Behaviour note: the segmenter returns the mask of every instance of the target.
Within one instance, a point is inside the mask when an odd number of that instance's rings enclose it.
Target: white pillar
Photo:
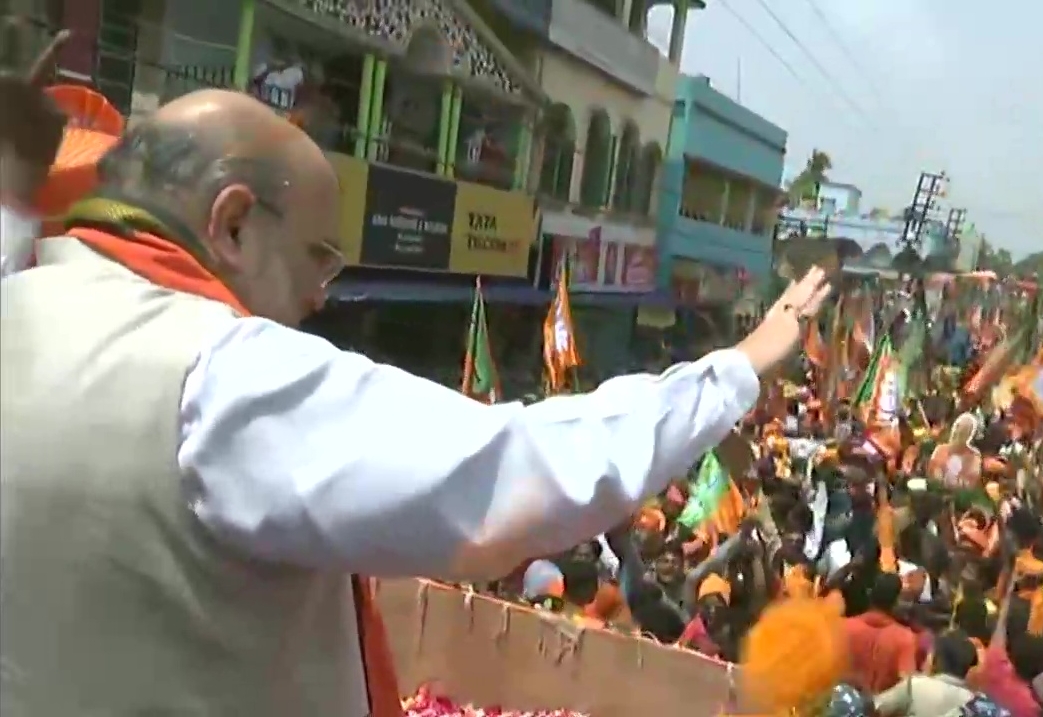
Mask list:
[[[619,20],[626,25],[629,25],[629,21],[631,13],[632,6],[634,2],[640,2],[643,0],[622,0],[622,2],[617,2],[617,9],[619,10],[618,17]]]
[[[730,192],[730,180],[725,178],[724,185],[724,190],[721,197],[720,208],[720,215],[717,221],[717,224],[724,225],[726,218]]]
[[[754,216],[756,209],[758,190],[754,187],[749,195],[745,219],[744,225],[744,229],[748,234],[752,229]]]

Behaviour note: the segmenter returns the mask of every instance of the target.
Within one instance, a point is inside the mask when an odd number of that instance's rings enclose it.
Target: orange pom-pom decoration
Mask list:
[[[50,169],[48,180],[38,194],[36,210],[49,222],[44,233],[58,233],[62,227],[58,222],[72,204],[93,191],[97,184],[97,162],[116,142],[124,127],[123,117],[101,94],[80,86],[57,85],[47,89],[47,94],[68,117],[68,123],[56,158]]]
[[[744,640],[741,658],[741,671],[744,691],[752,707],[770,714],[781,714],[793,710],[800,711],[819,702],[842,678],[847,669],[848,657],[842,617],[830,601],[812,598],[790,598],[769,606]]]

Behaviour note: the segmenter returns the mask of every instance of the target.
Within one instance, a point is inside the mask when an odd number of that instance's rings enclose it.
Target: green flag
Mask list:
[[[461,391],[468,396],[487,403],[495,403],[499,397],[498,380],[489,342],[484,300],[481,291],[480,281],[476,285],[465,358]]]
[[[922,312],[917,309],[912,316],[906,330],[906,336],[901,348],[899,360],[903,367],[907,370],[923,358],[927,335],[927,323],[926,318]]]
[[[705,455],[696,478],[690,485],[689,498],[677,521],[691,530],[696,530],[714,514],[728,490],[730,482],[729,476],[713,451]]]
[[[906,336],[899,352],[898,360],[904,389],[909,390],[912,385],[922,386],[925,382],[927,375],[926,371],[927,355],[925,350],[928,337],[927,320],[925,314],[919,310],[915,310],[906,329]]]

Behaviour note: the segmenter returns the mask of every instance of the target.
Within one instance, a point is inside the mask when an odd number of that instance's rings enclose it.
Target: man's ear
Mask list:
[[[234,184],[221,190],[212,202],[207,229],[210,248],[218,262],[234,269],[242,269],[242,254],[240,246],[240,232],[250,212],[256,204],[256,197],[250,188],[242,184]]]

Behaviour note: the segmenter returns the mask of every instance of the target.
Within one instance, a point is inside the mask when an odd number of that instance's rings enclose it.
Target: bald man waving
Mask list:
[[[1,353],[3,714],[7,715],[231,715],[316,717],[396,714],[397,698],[380,679],[379,637],[357,575],[496,578],[530,557],[554,553],[612,528],[722,439],[758,397],[758,374],[771,369],[797,342],[802,317],[815,315],[829,288],[819,270],[791,287],[760,328],[741,344],[656,375],[621,376],[584,395],[488,406],[395,368],[377,364],[292,328],[322,303],[325,285],[341,270],[337,177],[318,147],[297,129],[246,95],[210,90],[182,97],[129,131],[99,166],[100,190],[71,210],[65,236],[46,239],[37,246],[38,267],[4,279]]]

